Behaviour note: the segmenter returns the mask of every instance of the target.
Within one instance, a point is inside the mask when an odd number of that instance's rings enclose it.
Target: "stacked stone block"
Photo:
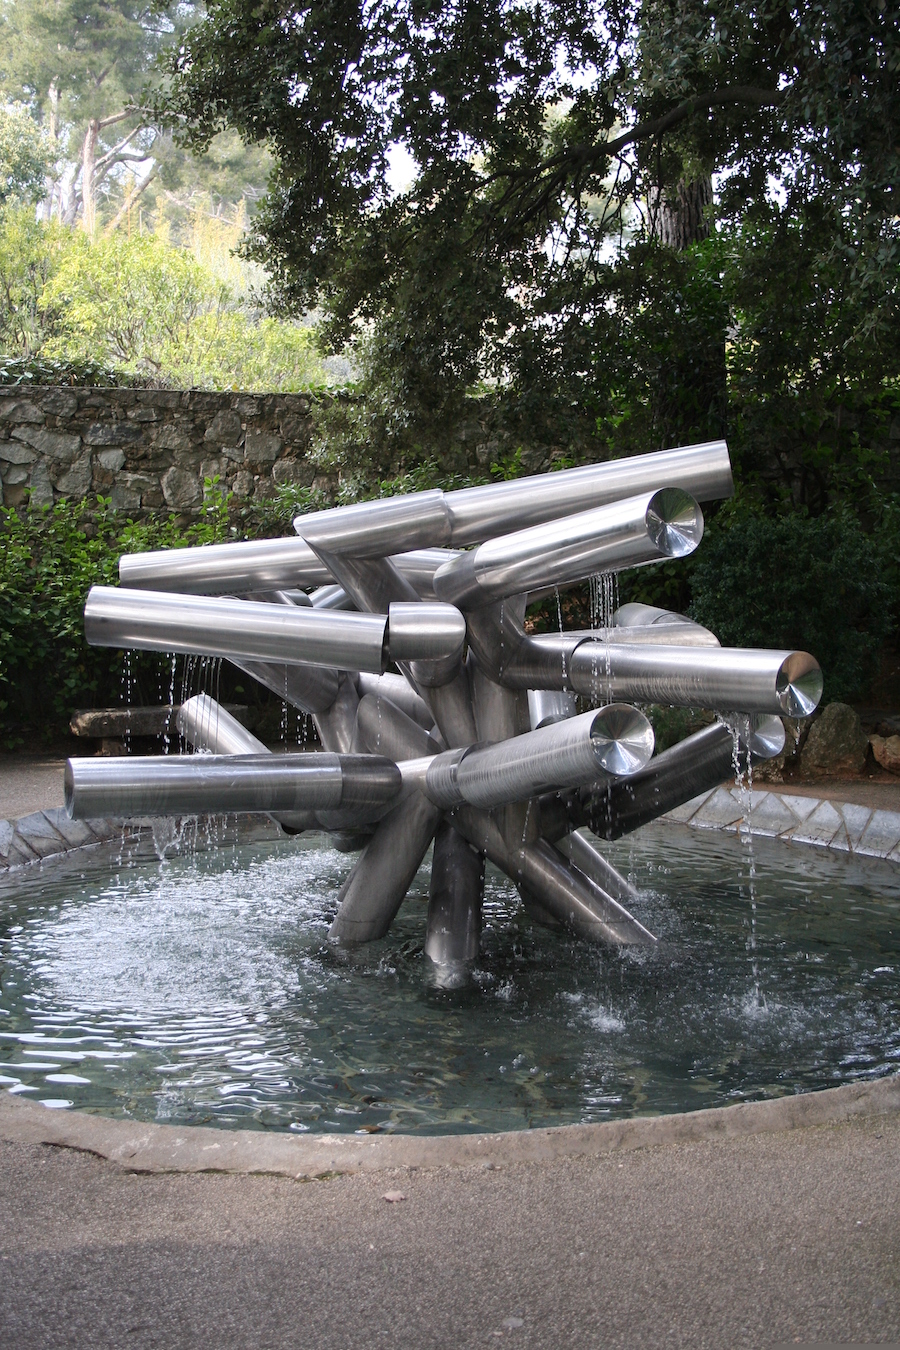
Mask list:
[[[34,502],[48,505],[64,497],[109,496],[117,509],[141,513],[160,509],[191,516],[202,506],[204,478],[215,478],[239,500],[261,501],[272,497],[280,483],[314,484],[316,471],[307,458],[310,430],[310,398],[297,394],[266,395],[145,389],[32,387],[0,389],[0,472],[4,505],[19,506],[29,488]]]

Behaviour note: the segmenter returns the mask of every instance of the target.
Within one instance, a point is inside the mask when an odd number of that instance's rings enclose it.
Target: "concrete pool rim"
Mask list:
[[[875,1118],[900,1111],[900,1077],[900,1073],[823,1090],[682,1113],[488,1134],[420,1135],[293,1134],[194,1126],[176,1126],[117,1119],[75,1110],[56,1110],[0,1093],[0,1141],[52,1146],[90,1153],[135,1173],[215,1173],[273,1175],[308,1181],[355,1173],[457,1167],[501,1167],[524,1163],[541,1164],[572,1158],[597,1157],[644,1148],[739,1138]]]

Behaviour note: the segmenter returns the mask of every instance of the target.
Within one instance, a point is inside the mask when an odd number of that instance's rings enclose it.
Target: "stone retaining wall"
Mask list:
[[[313,484],[316,470],[307,462],[310,428],[310,399],[302,394],[267,395],[142,389],[30,387],[0,389],[0,477],[5,505],[18,505],[30,487],[33,501],[48,505],[63,497],[109,496],[117,509],[136,512],[162,509],[190,515],[202,504],[204,478],[219,476],[220,483],[239,499],[261,501],[273,496],[279,483]]]

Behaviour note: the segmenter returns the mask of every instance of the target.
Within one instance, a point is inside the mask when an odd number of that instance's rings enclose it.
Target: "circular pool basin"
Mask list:
[[[819,1089],[895,1072],[900,1064],[900,870],[890,864],[780,843],[658,824],[608,849],[608,856],[642,891],[635,914],[659,939],[658,947],[613,953],[530,924],[504,876],[488,868],[482,954],[463,986],[447,989],[422,951],[429,868],[423,867],[387,939],[350,951],[335,950],[324,940],[351,860],[316,839],[227,848],[164,860],[69,865],[8,879],[0,892],[0,1085],[33,1101],[141,1120],[288,1131],[440,1134],[532,1128],[695,1109]]]

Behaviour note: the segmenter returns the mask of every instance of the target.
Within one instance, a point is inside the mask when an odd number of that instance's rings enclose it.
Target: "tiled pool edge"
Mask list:
[[[750,792],[749,824],[753,835],[830,848],[848,853],[900,863],[900,813],[813,797],[800,796],[789,793],[755,789]],[[715,829],[737,832],[744,822],[746,794],[736,787],[721,786],[696,798],[662,817],[664,821],[682,824],[698,829]]]
[[[346,1174],[416,1168],[506,1166],[516,1163],[545,1163],[567,1158],[595,1156],[636,1149],[719,1140],[843,1123],[853,1119],[882,1117],[900,1110],[900,1075],[820,1091],[679,1114],[489,1134],[417,1136],[297,1135],[193,1126],[181,1127],[114,1119],[82,1112],[53,1110],[0,1093],[0,1140],[86,1151],[136,1173],[206,1172],[279,1175],[305,1181]]]
[[[109,818],[85,821],[71,820],[64,808],[52,808],[30,814],[13,821],[0,820],[0,874],[47,861],[57,861],[101,845],[119,842],[129,857],[159,856],[159,850],[176,845],[179,839],[189,834],[192,848],[201,849],[223,844],[246,843],[284,838],[282,829],[266,815],[228,816],[224,825],[221,817],[149,818]]]
[[[224,827],[220,818],[191,818],[189,822],[164,818],[155,821],[148,818],[71,821],[64,808],[53,808],[24,816],[14,821],[0,820],[0,874],[37,863],[68,857],[79,851],[120,840],[130,856],[149,856],[158,853],[160,837],[170,834],[174,840],[190,823],[192,848],[284,838],[282,830],[265,815],[230,817]],[[831,848],[840,851],[900,863],[900,813],[765,789],[750,792],[750,828],[754,835]],[[662,817],[663,821],[703,829],[716,829],[737,832],[744,820],[744,798],[739,788],[721,786],[696,798]]]

